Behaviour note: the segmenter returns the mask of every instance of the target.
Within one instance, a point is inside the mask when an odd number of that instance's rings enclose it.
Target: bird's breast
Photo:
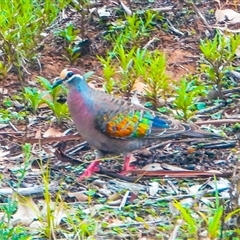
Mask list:
[[[90,107],[86,98],[77,91],[75,90],[70,90],[68,94],[67,101],[68,106],[71,118],[72,118],[75,125],[80,134],[84,134],[91,125],[92,125],[93,128],[93,119],[92,112],[90,109]]]

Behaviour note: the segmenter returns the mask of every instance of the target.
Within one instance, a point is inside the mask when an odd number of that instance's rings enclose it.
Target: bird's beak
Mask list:
[[[58,86],[63,83],[63,80],[59,78],[55,79],[55,80],[52,86],[52,89],[56,88]]]

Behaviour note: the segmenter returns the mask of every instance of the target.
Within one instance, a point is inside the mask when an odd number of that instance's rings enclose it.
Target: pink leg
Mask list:
[[[120,173],[124,175],[125,174],[129,171],[137,168],[134,166],[130,166],[131,162],[130,162],[132,154],[127,154],[125,157],[124,162],[123,169],[124,170]]]
[[[82,175],[80,175],[79,179],[80,181],[86,178],[91,177],[94,173],[95,172],[99,171],[99,165],[100,161],[98,160],[93,161],[91,164],[90,164]]]

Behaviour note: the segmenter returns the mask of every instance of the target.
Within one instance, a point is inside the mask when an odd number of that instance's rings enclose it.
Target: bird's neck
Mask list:
[[[71,85],[69,85],[69,90],[72,91],[77,90],[80,94],[84,94],[86,93],[87,95],[90,90],[91,92],[91,88],[88,85],[86,81],[84,81],[80,82],[73,79],[73,83],[72,81]]]

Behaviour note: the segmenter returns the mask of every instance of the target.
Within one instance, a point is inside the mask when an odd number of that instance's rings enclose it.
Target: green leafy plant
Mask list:
[[[121,92],[123,92],[125,96],[130,97],[130,94],[134,84],[136,81],[136,71],[134,68],[134,60],[132,60],[137,58],[137,57],[135,48],[133,48],[129,51],[125,51],[124,47],[123,46],[119,46],[116,52],[117,52],[117,56],[116,56],[118,64],[119,64],[118,72],[120,76],[119,77],[119,85],[118,85]],[[139,48],[137,51],[141,51]]]
[[[0,22],[1,28],[0,37],[2,42],[0,46],[0,49],[3,53],[0,59],[1,65],[0,69],[3,76],[7,71],[13,67],[17,69],[19,79],[22,80],[23,72],[29,62],[37,58],[37,54],[36,54],[39,43],[43,36],[41,35],[46,28],[54,21],[60,11],[67,5],[69,1],[62,0],[58,1],[54,1],[48,0],[44,1],[38,0],[33,1],[31,0],[14,0],[10,1],[2,1],[0,8]]]
[[[18,172],[17,176],[18,174],[18,182],[17,186],[18,188],[21,184],[27,172],[27,171],[30,167],[32,163],[31,159],[32,155],[32,151],[31,153],[32,148],[31,144],[27,143],[26,143],[22,146],[22,150],[24,159],[24,163],[21,168],[16,172]]]
[[[76,239],[87,239],[95,234],[97,227],[99,223],[93,218],[92,217],[85,214],[84,213],[83,211],[79,210],[73,212],[75,213],[67,216],[65,220],[71,230],[71,232],[73,232]]]
[[[192,211],[189,207],[183,206],[182,206],[180,202],[176,201],[173,204],[176,209],[180,212],[182,219],[187,223],[188,237],[194,237],[194,239],[198,239],[197,234],[198,226],[197,221],[192,215]]]
[[[122,45],[115,48],[115,56],[109,55],[106,59],[102,57],[98,57],[103,66],[103,72],[105,81],[104,88],[108,93],[112,93],[115,89],[125,96],[130,98],[131,93],[137,81],[141,81],[146,84],[145,92],[148,99],[156,110],[159,104],[158,100],[161,96],[164,100],[174,91],[173,85],[170,81],[166,73],[166,59],[164,54],[157,50],[152,52],[145,49],[133,48],[130,50],[125,49]]]
[[[140,64],[139,69],[140,73],[143,77],[143,81],[147,86],[145,90],[146,96],[147,94],[147,98],[153,105],[154,109],[156,109],[159,105],[159,99],[160,97],[164,99],[166,101],[168,96],[173,92],[173,81],[172,83],[166,73],[166,58],[164,54],[157,50],[156,50],[152,52],[147,51],[144,57],[145,61],[143,69]]]
[[[80,30],[81,28],[81,38],[84,39],[86,34],[87,33],[85,33],[87,29],[85,28],[85,24],[88,20],[89,6],[91,3],[91,1],[89,0],[74,0],[70,2],[72,3],[71,4],[76,10],[80,15],[81,17],[80,23],[81,25]]]
[[[29,103],[32,110],[34,114],[36,114],[39,106],[44,102],[43,97],[48,93],[47,91],[41,92],[38,89],[30,87],[25,87],[24,90],[23,95],[27,102]]]
[[[223,224],[225,223],[235,216],[240,213],[240,209],[235,210],[226,214],[225,212],[224,214],[224,209],[223,205],[217,204],[214,208],[210,208],[210,206],[208,211],[200,211],[202,210],[196,211],[192,210],[190,207],[182,206],[179,202],[175,201],[174,206],[178,209],[180,213],[182,218],[186,224],[183,225],[183,228],[185,228],[184,232],[188,232],[187,238],[188,236],[189,240],[191,236],[194,239],[199,239],[198,236],[198,231],[201,227],[206,226],[207,228],[207,235],[210,240],[214,240],[221,236],[223,233],[222,237],[226,237],[229,234],[237,233],[239,229],[237,229],[230,231],[229,230],[221,233],[221,232],[223,228]],[[218,201],[217,199],[216,202]]]
[[[143,59],[145,51],[138,48],[133,48],[128,51],[123,46],[119,46],[115,50],[116,55],[113,58],[110,54],[106,60],[100,56],[99,59],[103,66],[103,71],[105,79],[106,77],[106,81],[104,84],[104,88],[108,93],[112,93],[112,91],[116,90],[121,93],[125,96],[129,98],[131,96],[131,92],[135,83],[140,75],[143,67],[144,61]]]
[[[53,102],[57,101],[58,97],[62,95],[66,95],[67,91],[66,87],[64,85],[60,85],[55,88],[52,88],[52,83],[47,79],[43,77],[39,76],[37,76],[37,80],[40,84],[43,89],[46,90],[51,97],[51,99]]]
[[[78,33],[79,35],[80,31],[79,29],[75,29],[74,25],[71,23],[67,25],[65,29],[55,32],[55,35],[57,35],[61,37],[65,40],[66,44],[65,45],[65,49],[67,53],[67,56],[65,56],[72,64],[80,55],[80,51],[79,53],[80,48],[76,44],[79,40]]]
[[[41,103],[46,103],[48,106],[52,111],[56,117],[58,125],[62,122],[64,118],[69,116],[69,113],[68,108],[66,102],[62,103],[59,101],[59,97],[64,96],[66,96],[67,92],[67,88],[63,85],[60,85],[55,88],[52,87],[52,83],[47,79],[43,77],[39,76],[38,75],[37,79],[41,86],[44,90],[39,98],[41,98]],[[86,79],[90,77],[93,73],[92,71],[85,73],[84,76]],[[45,94],[49,94],[49,98],[44,98]]]
[[[127,46],[131,48],[134,46],[139,46],[143,39],[149,36],[149,32],[153,29],[154,24],[154,19],[156,18],[156,14],[152,11],[148,10],[140,14],[135,13],[130,16],[126,16],[125,20],[127,20],[125,22],[121,21],[119,21],[115,23],[110,28],[109,33],[106,37],[106,39],[110,40],[113,44],[114,48],[113,47],[113,52],[120,46],[126,47]]]
[[[0,212],[3,214],[2,219],[5,219],[5,221],[0,220],[0,239],[5,240],[11,239],[12,240],[31,240],[30,235],[27,231],[27,228],[20,226],[12,226],[10,223],[11,218],[17,208],[17,204],[16,201],[12,200],[11,198],[7,198],[7,202],[4,205],[0,206]]]
[[[195,105],[197,101],[197,99],[200,95],[204,95],[206,90],[204,86],[198,85],[196,85],[196,80],[189,80],[188,78],[185,78],[181,79],[180,84],[176,89],[176,98],[173,103],[176,107],[178,111],[177,112],[177,117],[182,119],[187,120],[193,116],[195,112]]]
[[[230,63],[235,60],[236,56],[235,54],[240,44],[240,36],[236,34],[235,35],[225,36],[218,31],[213,40],[201,40],[200,45],[200,49],[203,54],[201,61],[200,67],[201,71],[205,73],[208,81],[216,86],[216,90],[217,90],[220,98],[224,98],[223,97],[222,89],[227,79],[225,73],[233,68]]]
[[[21,121],[25,119],[29,112],[27,111],[19,111],[19,110],[15,108],[14,103],[15,99],[17,101],[22,101],[22,95],[11,95],[13,96],[8,96],[3,99],[2,104],[2,108],[0,108],[0,123],[6,123],[10,121],[19,120]]]
[[[45,101],[50,109],[51,109],[55,116],[56,116],[57,122],[59,124],[63,121],[64,117],[68,117],[69,115],[69,113],[68,108],[66,103],[60,103],[56,101],[54,102],[49,100],[45,100]]]
[[[24,111],[18,111],[20,112],[13,111],[9,109],[0,109],[0,121],[1,125],[3,123],[7,123],[11,120],[24,120],[24,119],[27,115],[28,112]]]
[[[43,77],[38,76],[37,79],[42,87],[44,88],[49,95],[50,97],[50,99],[42,99],[42,101],[48,105],[48,106],[52,111],[56,117],[58,123],[61,123],[64,117],[66,117],[69,115],[68,110],[66,103],[60,103],[58,102],[58,98],[63,95],[63,96],[66,95],[67,91],[67,89],[62,85],[57,86],[56,88],[52,88],[52,84],[50,81]]]
[[[112,93],[116,84],[114,77],[116,73],[117,67],[113,62],[112,58],[109,54],[108,57],[106,59],[102,57],[98,56],[98,58],[101,63],[103,67],[104,84],[103,85],[104,90],[108,93]]]

